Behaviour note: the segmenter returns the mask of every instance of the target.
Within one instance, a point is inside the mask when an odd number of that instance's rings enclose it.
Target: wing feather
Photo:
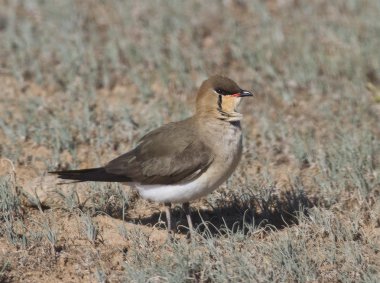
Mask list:
[[[168,184],[188,182],[196,178],[204,172],[209,166],[213,160],[212,150],[203,142],[199,138],[195,131],[191,126],[191,119],[168,124],[157,129],[149,133],[141,139],[137,147],[131,151],[109,162],[105,167],[106,172],[113,174],[126,176],[134,181],[143,184]]]

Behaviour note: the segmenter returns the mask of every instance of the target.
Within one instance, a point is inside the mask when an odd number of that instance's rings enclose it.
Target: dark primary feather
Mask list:
[[[92,181],[115,182],[128,182],[132,180],[129,177],[121,175],[117,175],[110,173],[106,172],[105,167],[98,167],[100,168],[95,168],[76,170],[54,171],[48,173],[59,175],[58,178],[62,179],[71,180],[75,180],[80,182],[87,181]]]
[[[57,174],[59,178],[64,179],[83,181],[129,182],[137,182],[143,184],[168,184],[188,182],[195,179],[203,173],[209,166],[214,158],[211,149],[202,142],[193,128],[188,126],[191,118],[185,120],[165,125],[149,133],[141,139],[137,147],[126,154],[122,155],[111,161],[104,167],[88,169],[50,172],[50,173]]]

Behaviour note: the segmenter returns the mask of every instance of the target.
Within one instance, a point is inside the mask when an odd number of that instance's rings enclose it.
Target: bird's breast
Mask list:
[[[219,135],[217,144],[216,142],[214,151],[215,153],[215,165],[219,167],[221,172],[223,172],[225,178],[223,181],[229,177],[236,168],[240,160],[242,152],[242,136],[240,126],[228,125],[223,129],[223,134]]]
[[[218,186],[226,180],[233,172],[236,168],[240,160],[242,153],[242,137],[240,123],[239,121],[231,123],[228,123],[220,121],[220,123],[211,123],[207,124],[202,128],[205,132],[201,135],[205,138],[204,143],[208,145],[214,154],[214,161],[207,171],[214,181],[213,186]]]

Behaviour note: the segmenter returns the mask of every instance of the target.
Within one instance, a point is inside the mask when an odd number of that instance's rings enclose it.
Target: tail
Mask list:
[[[118,175],[106,172],[105,167],[101,167],[97,168],[94,168],[78,170],[55,171],[47,172],[49,173],[58,175],[57,177],[61,179],[74,180],[78,182],[90,181],[107,182],[129,182],[133,181],[128,177],[123,175]]]

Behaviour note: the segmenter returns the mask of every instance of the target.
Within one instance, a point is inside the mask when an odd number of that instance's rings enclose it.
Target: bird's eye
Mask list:
[[[219,94],[223,94],[224,93],[222,89],[218,88],[214,90]]]

